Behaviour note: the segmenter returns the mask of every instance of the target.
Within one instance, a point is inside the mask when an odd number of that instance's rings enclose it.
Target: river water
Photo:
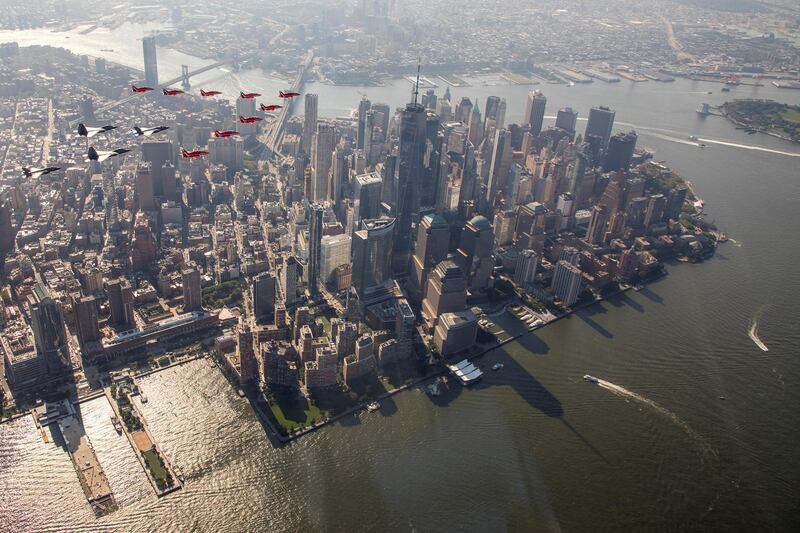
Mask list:
[[[342,421],[284,447],[274,447],[246,401],[239,398],[218,370],[200,361],[151,375],[140,383],[150,401],[142,409],[165,455],[187,476],[185,489],[158,500],[124,437],[117,436],[109,420],[110,409],[104,397],[81,405],[86,427],[121,509],[97,520],[86,502],[68,456],[54,444],[44,444],[30,417],[0,425],[0,531],[160,530],[181,531],[547,530],[551,531],[796,530],[800,522],[800,466],[795,453],[800,437],[800,330],[797,319],[798,209],[800,205],[800,146],[762,135],[746,135],[719,117],[698,118],[694,110],[702,102],[717,104],[734,97],[763,97],[798,104],[800,92],[742,86],[721,94],[721,85],[680,80],[670,84],[596,83],[586,86],[537,86],[548,96],[548,115],[569,104],[585,117],[591,104],[616,108],[618,124],[635,124],[640,142],[692,181],[713,220],[734,239],[704,264],[669,264],[669,276],[637,293],[632,291],[520,339],[483,359],[481,365],[506,364],[472,389],[454,391],[433,401],[417,389],[385,401],[381,411]],[[409,82],[397,79],[381,87],[359,88],[308,84],[305,89],[319,94],[320,116],[342,115],[357,105],[360,90],[372,100],[401,106],[409,97]],[[455,102],[463,95],[478,97],[482,109],[489,93],[507,98],[507,122],[520,120],[528,87],[505,85],[483,78],[473,80],[473,87],[451,89]],[[256,70],[233,77],[215,74],[231,93],[241,87],[267,93],[282,82]],[[747,336],[755,319],[766,353]],[[704,150],[686,140],[689,134],[707,140]],[[600,385],[589,385],[580,378],[587,373],[600,377]],[[497,320],[512,332],[519,326],[503,316]]]

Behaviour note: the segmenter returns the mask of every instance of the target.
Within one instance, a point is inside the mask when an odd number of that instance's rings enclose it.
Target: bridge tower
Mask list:
[[[189,74],[189,65],[181,65],[182,72],[181,77],[182,75],[182,86],[183,90],[187,91],[190,89]]]

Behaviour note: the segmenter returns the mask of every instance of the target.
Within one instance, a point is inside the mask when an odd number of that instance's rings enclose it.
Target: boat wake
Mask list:
[[[766,344],[758,337],[758,329],[760,317],[763,312],[764,306],[757,311],[755,315],[748,331],[748,336],[754,343],[758,347],[764,352],[768,352],[768,348]]]
[[[618,396],[625,398],[630,399],[650,407],[662,415],[669,419],[694,439],[700,442],[704,442],[701,436],[694,431],[690,426],[674,413],[655,402],[643,396],[618,385],[612,383],[601,379],[597,379],[597,385],[609,391]],[[716,454],[711,448],[704,444],[704,448]]]

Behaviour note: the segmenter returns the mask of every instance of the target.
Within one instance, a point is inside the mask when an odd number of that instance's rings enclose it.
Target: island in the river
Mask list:
[[[794,106],[777,102],[772,100],[744,99],[724,103],[720,109],[723,115],[736,124],[738,128],[751,132],[761,132],[795,142],[800,143],[800,106]]]

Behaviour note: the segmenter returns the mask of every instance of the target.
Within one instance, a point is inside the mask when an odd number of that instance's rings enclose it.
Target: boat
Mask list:
[[[239,397],[245,397],[245,393],[241,388],[237,388],[237,390],[236,391]]]
[[[497,371],[503,368],[504,366],[503,364],[498,362],[499,363],[494,364],[491,368],[493,371]]]
[[[143,404],[148,402],[148,400],[146,396],[145,396],[143,392],[140,392],[140,397],[141,401]]]
[[[122,434],[122,428],[121,424],[116,416],[111,416],[110,418],[113,426],[119,436]]]
[[[434,381],[436,382],[430,384],[425,387],[425,391],[429,396],[434,397],[438,396],[442,393],[441,392],[438,381]]]
[[[373,412],[379,410],[380,406],[379,402],[375,401],[374,401],[367,404],[367,409],[369,412]]]
[[[701,148],[705,148],[707,145],[704,143],[698,143],[698,145],[697,146]]]
[[[730,87],[724,87],[720,90],[722,90],[722,92],[730,92]]]
[[[598,378],[588,374],[587,374],[583,376],[583,379],[588,382],[594,384],[598,384],[599,382]]]
[[[699,140],[697,136],[693,135],[692,135],[687,138],[691,141],[697,141]]]
[[[726,400],[726,397],[724,396],[719,396],[719,399],[722,400]]]

